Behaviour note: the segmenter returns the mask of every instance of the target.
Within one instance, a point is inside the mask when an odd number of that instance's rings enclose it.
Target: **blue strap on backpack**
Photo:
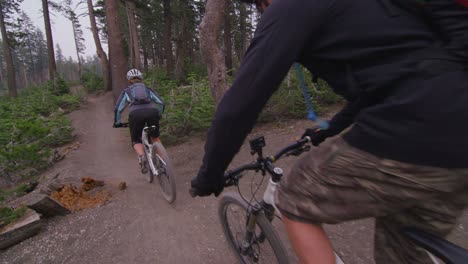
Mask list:
[[[308,109],[308,113],[307,118],[312,121],[314,122],[318,122],[318,126],[322,129],[328,129],[329,125],[329,123],[328,122],[324,120],[320,120],[317,116],[314,110],[311,98],[308,91],[308,87],[307,87],[303,73],[299,64],[297,63],[294,64],[298,78],[301,84],[302,93],[306,103]]]

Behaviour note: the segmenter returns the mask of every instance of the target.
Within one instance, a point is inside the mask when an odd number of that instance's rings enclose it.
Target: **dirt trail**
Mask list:
[[[87,105],[82,109],[71,114],[76,133],[81,144],[80,148],[54,167],[49,173],[54,174],[59,172],[61,178],[77,183],[81,177],[89,176],[107,183],[107,188],[113,192],[113,198],[107,203],[99,207],[48,220],[44,230],[38,235],[0,253],[0,263],[203,263],[237,263],[224,238],[217,214],[217,198],[192,199],[188,194],[189,181],[199,167],[202,159],[203,139],[195,138],[186,143],[168,149],[176,171],[178,196],[175,205],[168,205],[162,197],[156,184],[148,184],[139,172],[135,156],[130,146],[128,131],[124,129],[112,129],[113,106],[112,97],[108,94],[101,96],[89,96]],[[371,254],[373,221],[369,220],[362,220],[339,225],[326,227],[338,251],[347,263],[373,263]],[[266,154],[276,150],[299,135],[306,122],[288,122],[279,126],[270,124],[256,128],[253,134],[264,134],[267,141]],[[468,247],[468,240],[464,228],[468,223],[468,215],[466,212],[453,239],[462,246]],[[250,160],[250,154],[244,146],[234,163]],[[124,191],[118,191],[118,183],[126,180],[128,188]],[[284,231],[279,224],[278,227],[284,238]],[[287,163],[282,163],[287,172]]]

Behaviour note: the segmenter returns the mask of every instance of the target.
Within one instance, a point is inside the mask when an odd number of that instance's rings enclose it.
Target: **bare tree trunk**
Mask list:
[[[24,86],[23,86],[24,88],[29,87],[27,86],[31,83],[30,82],[26,69],[26,67],[23,67],[23,72]]]
[[[141,65],[140,51],[138,35],[137,26],[135,16],[135,8],[136,10],[135,4],[132,0],[128,0],[124,3],[126,3],[127,16],[128,16],[129,35],[130,37],[129,46],[131,57],[131,64],[133,68],[140,69]]]
[[[48,55],[49,75],[49,79],[52,80],[55,78],[56,70],[57,72],[56,66],[54,50],[53,40],[50,23],[50,19],[48,5],[48,0],[42,0],[42,4],[44,17],[45,28],[46,34],[47,43],[48,51]]]
[[[174,68],[174,64],[172,46],[172,35],[171,31],[172,25],[172,17],[170,5],[171,0],[164,0],[163,4],[164,12],[164,48],[166,60],[166,68],[167,73],[171,76],[173,73]]]
[[[156,54],[156,49],[155,44],[152,44],[151,47],[151,53],[153,64],[153,69],[159,62],[157,61]]]
[[[115,101],[120,94],[121,90],[125,89],[127,82],[126,77],[126,73],[128,66],[127,61],[122,43],[123,35],[120,28],[119,11],[118,13],[119,4],[118,0],[105,0],[106,17],[108,29],[108,35],[109,57],[110,66],[112,82],[112,89]]]
[[[76,52],[78,64],[78,78],[80,81],[81,83],[82,68],[82,64],[79,51],[78,42],[75,29],[75,23],[76,22],[72,21],[72,25],[74,37],[75,43]]]
[[[226,66],[228,73],[228,75],[232,76],[233,61],[232,60],[232,43],[231,22],[231,16],[230,12],[231,8],[231,4],[229,1],[226,5],[226,13],[224,17],[224,43],[226,55],[225,58]]]
[[[242,4],[240,7],[240,48],[238,54],[238,59],[240,62],[242,58],[246,49],[247,43],[247,36],[246,38],[247,32],[246,23],[247,15],[247,11],[245,5]]]
[[[0,82],[4,82],[3,69],[3,67],[1,67],[1,62],[0,65]]]
[[[144,72],[148,72],[149,65],[148,61],[148,57],[149,55],[146,47],[144,47],[143,50],[143,63],[144,67],[143,65]]]
[[[16,79],[11,49],[10,44],[7,33],[5,23],[5,21],[1,6],[1,1],[0,4],[0,22],[1,32],[3,43],[3,49],[7,70],[8,88],[10,97],[17,97],[18,95],[16,84]]]
[[[227,89],[226,70],[224,56],[219,44],[224,18],[225,0],[207,0],[205,11],[205,15],[200,26],[200,45],[203,58],[207,65],[209,81],[210,81],[210,86],[213,97],[217,106]]]
[[[96,47],[98,57],[100,60],[102,66],[104,83],[104,87],[106,91],[111,91],[112,89],[112,85],[110,73],[109,68],[109,62],[107,56],[102,47],[97,26],[96,23],[94,12],[93,4],[92,0],[87,0],[89,14],[91,29]]]
[[[159,66],[163,67],[164,66],[164,62],[165,56],[163,47],[159,44],[158,45],[158,53],[157,53],[159,57]]]

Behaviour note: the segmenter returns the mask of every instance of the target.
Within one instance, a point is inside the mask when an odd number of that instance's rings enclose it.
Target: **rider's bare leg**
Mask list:
[[[333,249],[331,243],[321,226],[313,224],[300,222],[290,219],[283,215],[283,219],[289,238],[296,253],[300,260],[300,264],[335,264],[336,261]]]
[[[143,173],[147,173],[147,166],[145,161],[144,148],[142,143],[135,143],[133,147],[138,156],[138,160],[140,164],[141,168],[141,172]]]
[[[151,142],[155,143],[156,142],[160,143],[161,145],[162,143],[159,137],[151,137]],[[161,153],[157,153],[160,155],[161,157]]]
[[[140,156],[144,155],[144,151],[143,144],[141,143],[135,143],[133,147],[137,155]]]

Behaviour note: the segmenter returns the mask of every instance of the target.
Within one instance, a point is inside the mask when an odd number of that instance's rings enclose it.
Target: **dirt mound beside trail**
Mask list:
[[[51,197],[60,203],[65,207],[70,210],[74,212],[86,209],[95,207],[104,203],[110,199],[110,194],[104,191],[100,191],[90,195],[89,191],[97,187],[104,186],[104,182],[93,179],[89,177],[82,178],[83,185],[79,188],[71,184],[64,186],[51,194]]]

